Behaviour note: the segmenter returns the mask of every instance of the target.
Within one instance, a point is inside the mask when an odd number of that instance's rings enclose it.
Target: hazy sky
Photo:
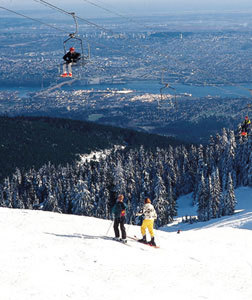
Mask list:
[[[132,14],[167,14],[171,12],[206,11],[248,11],[252,12],[252,0],[86,0],[44,0],[46,1],[70,11],[84,11],[88,14],[95,14],[100,15],[105,13],[102,10],[89,4],[88,1],[92,2],[109,9],[113,9],[121,13]],[[46,8],[32,0],[0,0],[0,5],[13,9],[28,8],[37,9]]]

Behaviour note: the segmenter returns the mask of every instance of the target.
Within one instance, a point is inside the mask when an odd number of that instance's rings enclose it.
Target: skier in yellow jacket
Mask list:
[[[156,246],[156,244],[154,238],[154,232],[153,228],[154,224],[154,220],[158,219],[157,218],[157,215],[155,210],[152,204],[151,205],[151,201],[149,198],[145,198],[143,209],[138,213],[136,215],[138,216],[143,215],[143,222],[141,226],[141,231],[143,238],[138,242],[147,243],[146,236],[146,228],[147,230],[147,227],[151,237],[151,241],[149,243],[151,245]]]

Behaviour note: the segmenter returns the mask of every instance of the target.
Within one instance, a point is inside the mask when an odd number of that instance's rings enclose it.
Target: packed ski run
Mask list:
[[[252,188],[242,187],[236,190],[237,203],[236,212],[233,216],[214,219],[207,222],[182,223],[182,217],[186,215],[191,216],[195,215],[195,208],[191,206],[192,200],[191,195],[187,195],[178,199],[178,216],[173,223],[155,231],[156,242],[160,249],[156,249],[127,238],[127,244],[119,243],[113,240],[114,233],[111,221],[88,217],[69,215],[40,211],[0,208],[0,217],[1,229],[0,234],[1,246],[0,265],[1,299],[8,300],[61,300],[72,299],[76,300],[85,299],[95,300],[106,299],[110,300],[127,299],[207,299],[248,300],[252,299],[252,258],[251,254],[252,242]],[[127,236],[136,236],[141,238],[140,226],[126,225]]]

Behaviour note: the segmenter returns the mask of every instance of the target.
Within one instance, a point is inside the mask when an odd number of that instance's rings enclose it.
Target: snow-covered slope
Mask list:
[[[186,223],[182,223],[182,217],[189,216],[197,216],[196,207],[192,207],[192,194],[190,194],[183,196],[178,199],[178,216],[173,223],[163,227],[162,230],[170,232],[177,232],[178,229],[183,230],[187,230],[209,228],[225,227],[229,227],[252,230],[252,189],[248,187],[241,187],[236,189],[235,193],[237,201],[236,212],[233,216],[223,217],[219,219],[213,219],[208,222],[202,222],[191,224]]]
[[[233,216],[202,223],[197,223],[190,225],[176,222],[170,226],[156,232],[156,239],[161,248],[157,249],[132,241],[125,245],[107,238],[110,221],[86,217],[66,215],[37,211],[19,210],[0,208],[0,275],[1,299],[6,300],[81,300],[88,299],[92,300],[167,299],[177,299],[248,300],[252,300],[252,257],[251,253],[252,245],[252,190],[248,188],[240,188],[236,192],[240,212]],[[186,203],[191,201],[190,196],[180,199],[180,215],[185,215],[190,206],[186,210]],[[139,226],[127,226],[128,235],[140,234]],[[111,226],[108,236],[113,236],[113,230]],[[178,228],[182,229],[181,234],[176,233]]]

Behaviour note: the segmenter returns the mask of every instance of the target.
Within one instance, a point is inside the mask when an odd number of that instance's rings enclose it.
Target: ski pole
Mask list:
[[[129,223],[126,231],[126,236],[128,236],[129,230],[131,227],[132,223]]]
[[[110,230],[113,223],[113,220],[112,220],[106,233],[106,237],[107,236]]]

